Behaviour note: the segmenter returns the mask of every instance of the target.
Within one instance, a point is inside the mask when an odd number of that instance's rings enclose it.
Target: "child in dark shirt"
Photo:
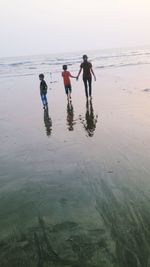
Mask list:
[[[44,74],[40,74],[39,76],[40,82],[41,80],[40,85],[40,92],[41,98],[43,105],[44,110],[46,108],[48,104],[46,95],[47,93],[47,85],[44,79]]]
[[[72,90],[71,85],[70,77],[75,78],[76,78],[74,75],[73,77],[69,71],[67,71],[67,65],[63,65],[63,69],[62,76],[64,81],[64,85],[67,97],[68,100],[71,99],[71,94]]]

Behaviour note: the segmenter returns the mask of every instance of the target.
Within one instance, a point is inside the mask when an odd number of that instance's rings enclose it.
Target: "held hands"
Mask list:
[[[79,77],[80,76],[76,76],[76,80],[78,81]],[[96,81],[96,76],[94,76],[94,81]]]

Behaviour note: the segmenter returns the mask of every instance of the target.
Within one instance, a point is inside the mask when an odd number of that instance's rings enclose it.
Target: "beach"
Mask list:
[[[61,75],[62,69],[61,65],[64,61],[72,62],[68,67],[73,76],[77,75],[82,58],[79,54],[58,60],[61,64],[52,63],[45,67],[44,62],[36,69],[32,66],[29,73],[25,72],[26,65],[15,71],[11,68],[4,73],[2,67],[1,78],[0,123],[0,145],[1,149],[0,158],[0,266],[15,267],[21,266],[60,267],[141,267],[150,266],[150,196],[150,71],[150,63],[144,60],[150,55],[142,54],[143,63],[138,63],[127,64],[131,53],[126,61],[121,58],[118,66],[117,55],[112,64],[112,53],[109,58],[110,62],[105,59],[101,67],[97,61],[97,51],[93,55],[93,68],[97,79],[92,81],[93,93],[93,101],[86,102],[83,82],[81,75],[79,81],[72,79],[72,102],[68,104]],[[38,74],[43,71],[48,85],[48,110],[43,110],[40,95]]]

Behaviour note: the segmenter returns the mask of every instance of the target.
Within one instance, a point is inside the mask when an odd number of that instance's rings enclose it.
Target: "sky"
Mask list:
[[[0,0],[0,57],[30,55],[53,53],[70,52],[99,49],[150,45],[150,36],[149,32],[150,18],[150,0],[24,0]]]

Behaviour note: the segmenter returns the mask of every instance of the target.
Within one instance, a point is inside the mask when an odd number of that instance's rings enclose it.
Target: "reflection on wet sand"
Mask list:
[[[141,196],[141,190],[135,190],[133,183],[130,188],[126,186],[121,190],[118,190],[118,196],[120,193],[120,197],[117,196],[115,190],[112,190],[108,182],[109,181],[101,180],[101,197],[99,196],[99,192],[97,192],[96,208],[103,220],[108,232],[110,232],[110,236],[114,243],[114,253],[115,257],[113,266],[124,267],[143,267],[150,266],[150,256],[149,252],[150,246],[149,244],[150,240],[150,212],[148,207],[150,202],[149,198],[146,197],[146,195]]]
[[[44,110],[44,123],[46,128],[46,132],[47,136],[50,136],[52,131],[52,121],[49,115],[49,113],[48,104]]]
[[[101,91],[103,96],[96,96],[97,102],[89,102],[82,105],[81,96],[76,102],[66,104],[66,98],[58,100],[60,96],[60,90],[51,90],[51,97],[54,101],[53,119],[56,123],[55,133],[52,132],[51,111],[52,106],[41,114],[41,109],[37,115],[38,105],[30,116],[32,111],[23,105],[26,98],[22,97],[22,109],[16,110],[15,116],[10,116],[14,106],[18,104],[12,101],[13,97],[18,100],[13,90],[8,91],[6,86],[4,91],[9,93],[6,97],[10,97],[10,108],[4,107],[1,120],[0,189],[0,267],[150,267],[150,151],[149,147],[150,135],[150,118],[149,99],[147,99],[147,109],[143,109],[145,98],[141,99],[141,95],[128,95],[126,99],[124,94],[117,89],[112,89],[109,100],[107,91]],[[98,120],[95,111],[99,114],[103,113],[103,127],[101,127],[100,116]],[[31,87],[27,88],[25,83],[23,92],[27,92],[31,98]],[[44,133],[37,135],[37,131],[42,125]],[[31,107],[33,110],[35,103],[34,96],[31,100]],[[29,127],[35,121],[38,128]],[[49,139],[45,137],[45,133],[52,134]],[[142,104],[133,106],[136,101]],[[83,114],[79,120],[75,120],[79,118],[79,114]],[[124,71],[121,76],[124,81]],[[79,113],[86,108],[85,113]],[[20,92],[20,85],[16,94]],[[148,114],[142,116],[143,111]],[[38,119],[42,115],[42,122]],[[116,103],[112,101],[117,97]],[[12,118],[8,122],[6,118]],[[4,104],[2,100],[0,107]],[[106,82],[108,77],[106,72]],[[133,76],[129,72],[129,77]],[[24,119],[26,115],[28,120]]]
[[[40,213],[44,214],[43,216],[39,215],[32,225],[24,230],[18,228],[7,238],[0,241],[0,267],[16,267],[29,266],[34,267],[41,266],[45,267],[49,266],[54,267],[100,267],[150,267],[149,245],[150,239],[150,223],[149,198],[136,188],[132,182],[127,186],[120,181],[109,177],[102,178],[99,175],[88,179],[88,185],[85,191],[74,186],[71,188],[71,192],[67,192],[68,184],[65,191],[59,191],[59,195],[52,199],[54,188],[49,188],[47,182],[44,187],[45,180],[39,185],[43,186],[43,196],[44,204]],[[66,218],[59,222],[55,223],[49,223],[49,218],[66,212],[71,214],[70,220]],[[79,219],[78,213],[80,212],[84,214],[86,210],[89,211],[89,218]],[[75,196],[80,196],[79,200],[73,198],[73,191]],[[36,199],[36,204],[40,207],[40,200]],[[54,209],[50,208],[50,203],[54,205]],[[86,219],[90,220],[90,224],[86,224]],[[25,207],[29,208],[28,203]],[[14,199],[11,195],[10,199]]]
[[[74,129],[75,122],[74,119],[74,110],[73,105],[71,101],[68,101],[67,106],[67,123],[68,129],[69,131],[73,131]]]
[[[92,101],[87,101],[86,104],[86,108],[85,119],[84,119],[80,116],[81,123],[83,124],[84,128],[90,138],[91,137],[94,135],[94,132],[96,128],[96,124],[98,119],[98,115],[96,115],[95,117],[94,112]]]

